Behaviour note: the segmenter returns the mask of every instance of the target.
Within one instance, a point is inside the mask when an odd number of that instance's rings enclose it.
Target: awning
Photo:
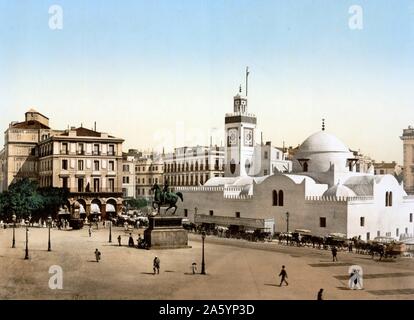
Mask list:
[[[82,204],[78,204],[80,205],[79,212],[81,214],[82,214],[86,213],[85,209]]]
[[[92,203],[91,206],[91,213],[100,213],[100,206],[98,204],[94,203]]]
[[[115,206],[112,204],[108,204],[110,203],[106,204],[106,212],[116,212]]]

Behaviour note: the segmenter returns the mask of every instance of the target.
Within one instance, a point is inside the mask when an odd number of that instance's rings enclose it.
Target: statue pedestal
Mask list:
[[[182,217],[172,216],[153,216],[149,218],[149,226],[144,232],[144,238],[145,242],[149,245],[150,249],[161,249],[184,248],[189,248],[188,243],[188,236],[187,231],[183,228],[182,223]]]

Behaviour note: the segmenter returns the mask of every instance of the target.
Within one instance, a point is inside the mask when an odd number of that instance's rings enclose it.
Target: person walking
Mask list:
[[[91,237],[91,232],[92,234],[91,228],[89,225],[88,234],[89,232],[89,237]]]
[[[323,300],[323,289],[321,288],[318,293],[317,296],[317,300]]]
[[[193,262],[192,265],[192,272],[194,275],[197,271],[197,266],[196,262]]]
[[[156,273],[159,274],[160,268],[160,260],[156,255],[153,261],[153,268],[154,276]]]
[[[351,252],[353,252],[353,240],[351,239],[349,239],[348,247],[348,251]]]
[[[333,262],[338,261],[337,254],[337,249],[334,245],[331,250],[332,252],[332,254]]]
[[[129,239],[128,246],[133,247],[134,245],[134,241],[132,235],[132,233],[129,234]]]
[[[96,247],[95,254],[96,262],[99,262],[101,258],[101,253]]]
[[[283,264],[282,268],[281,273],[280,271],[279,277],[281,277],[281,281],[279,286],[281,287],[283,282],[287,283],[286,284],[286,286],[288,286],[288,282],[285,280],[288,278],[287,273],[285,269],[285,267]]]
[[[119,235],[117,239],[118,239],[118,243],[120,247],[121,245],[121,235]]]

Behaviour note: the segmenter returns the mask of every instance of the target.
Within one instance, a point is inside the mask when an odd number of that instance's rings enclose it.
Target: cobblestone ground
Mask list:
[[[252,243],[240,240],[206,237],[206,267],[207,275],[191,274],[191,263],[196,262],[200,272],[201,262],[201,248],[200,235],[189,234],[189,249],[160,250],[144,250],[126,247],[129,233],[119,228],[112,228],[112,243],[108,243],[109,230],[101,227],[89,237],[87,228],[76,231],[64,231],[52,230],[52,252],[47,251],[47,229],[30,228],[29,239],[30,260],[24,260],[25,232],[24,228],[16,229],[16,248],[11,248],[12,236],[12,229],[0,230],[0,299],[315,299],[319,289],[324,288],[324,299],[414,299],[414,259],[401,258],[396,261],[379,262],[367,256],[344,252],[338,252],[339,261],[332,264],[330,252],[318,249],[290,247],[273,243]],[[364,290],[349,290],[347,276],[349,265],[360,265],[364,272]],[[50,289],[48,284],[51,276],[48,269],[53,265],[61,266],[63,270],[63,289]],[[279,287],[278,274],[282,265],[287,267],[289,286]],[[159,255],[161,262],[161,275],[152,275],[152,261],[155,255]],[[97,247],[102,253],[102,260],[98,264],[95,260],[94,252]],[[117,236],[121,234],[123,246],[119,247],[117,243]],[[136,241],[139,231],[135,229],[133,233]]]

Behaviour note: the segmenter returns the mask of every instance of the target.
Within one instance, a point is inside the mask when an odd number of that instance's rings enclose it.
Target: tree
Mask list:
[[[9,214],[16,214],[17,217],[25,217],[29,216],[32,212],[41,208],[43,204],[43,200],[42,196],[37,193],[37,183],[28,179],[29,178],[25,178],[14,183],[9,186],[9,190],[7,194],[7,207],[10,211]]]
[[[54,215],[58,212],[59,208],[64,206],[67,202],[68,197],[69,193],[68,189],[64,188],[46,187],[48,188],[42,188],[38,189],[38,194],[42,197],[43,201],[41,209],[40,216],[50,215]]]
[[[7,191],[0,193],[0,217],[6,217],[7,214],[9,210],[8,211],[9,203],[9,195]]]
[[[137,198],[139,199],[132,198],[134,199],[130,199],[126,200],[127,203],[129,207],[135,209],[139,209],[147,206],[148,202],[147,201],[145,198]]]

